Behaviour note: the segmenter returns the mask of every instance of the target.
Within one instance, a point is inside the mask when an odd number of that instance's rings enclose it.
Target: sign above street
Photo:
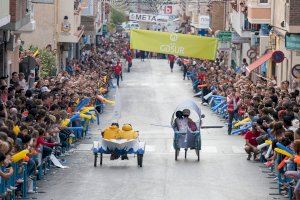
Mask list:
[[[130,13],[129,16],[129,20],[134,21],[149,22],[157,22],[157,15],[150,14],[134,13]]]
[[[207,16],[200,15],[199,18],[199,28],[204,29],[209,29],[210,27],[210,18],[211,17]]]
[[[219,31],[216,36],[217,36],[218,39],[223,42],[231,42],[232,38],[232,32],[228,31]]]
[[[172,14],[173,10],[173,6],[171,5],[166,5],[164,10],[164,14]]]
[[[166,54],[170,54],[187,57],[205,59],[211,60],[215,60],[216,53],[218,42],[216,38],[208,37],[202,37],[186,34],[180,34],[164,32],[144,30],[131,30],[130,35],[130,48],[135,49]]]

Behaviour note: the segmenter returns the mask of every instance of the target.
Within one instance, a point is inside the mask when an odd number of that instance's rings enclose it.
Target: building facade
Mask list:
[[[1,0],[0,3],[0,68],[0,76],[4,76],[9,75],[9,77],[13,71],[19,72],[19,48],[21,43],[20,36],[27,32],[32,32],[35,28],[35,24],[32,7],[31,0]]]
[[[254,63],[251,67],[252,77],[255,81],[255,74],[266,78],[267,79],[275,79],[279,83],[286,80],[291,81],[291,89],[295,84],[293,83],[300,81],[292,76],[292,69],[295,65],[300,64],[300,11],[300,2],[296,0],[278,0],[274,1],[270,0],[237,0],[230,3],[230,21],[229,28],[233,33],[232,47],[233,53],[232,59],[236,62],[238,66],[241,66],[243,58],[246,58],[249,64]],[[272,52],[278,53],[279,51],[283,53],[284,57],[283,61],[278,63],[273,59]],[[258,59],[262,65],[256,65]]]
[[[273,50],[279,50],[283,52],[285,56],[285,58],[283,62],[276,64],[276,67],[270,68],[268,76],[276,76],[278,82],[286,80],[290,81],[292,87],[296,88],[299,84],[299,80],[295,80],[297,79],[292,76],[292,69],[295,65],[300,64],[300,11],[299,13],[300,6],[300,2],[296,0],[275,0],[277,1],[272,1],[271,5],[272,9],[272,13],[271,24],[273,28],[272,34],[270,35],[273,45]]]
[[[36,30],[29,34],[23,34],[21,38],[24,43],[25,48],[29,48],[31,46],[37,47],[42,49],[48,47],[57,52],[57,61],[58,65],[62,70],[65,66],[67,61],[75,58],[79,58],[80,52],[80,45],[79,43],[84,32],[83,27],[81,24],[81,13],[83,8],[80,0],[76,0],[32,0],[35,15],[36,25]]]

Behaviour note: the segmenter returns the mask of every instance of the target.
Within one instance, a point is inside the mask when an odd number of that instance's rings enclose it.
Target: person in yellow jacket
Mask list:
[[[125,139],[129,140],[136,139],[138,135],[138,133],[137,132],[133,130],[132,126],[129,124],[125,124],[122,126],[122,130],[121,130],[119,135],[116,137],[119,139]]]
[[[121,130],[119,128],[119,124],[117,123],[112,123],[111,126],[107,127],[102,133],[102,137],[105,139],[109,140],[113,139],[117,139],[117,138],[120,134]],[[111,155],[110,160],[114,160],[119,158],[120,157],[116,152],[112,152]]]
[[[112,123],[111,126],[107,127],[102,133],[102,137],[105,139],[111,140],[112,139],[117,139],[120,134],[121,130],[119,128],[119,124],[117,123]]]

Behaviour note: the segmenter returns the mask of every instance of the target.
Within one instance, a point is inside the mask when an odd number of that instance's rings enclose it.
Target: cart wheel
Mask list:
[[[187,157],[187,153],[188,149],[185,149],[185,160]]]
[[[97,167],[97,155],[98,157],[97,153],[94,153],[94,167]]]
[[[179,153],[179,149],[175,149],[175,159],[177,162],[178,158],[177,160]]]
[[[103,153],[101,153],[100,156],[100,166],[102,166],[103,157]]]
[[[142,167],[143,163],[143,154],[137,154],[137,158],[138,166],[141,167]]]
[[[198,163],[200,160],[200,151],[201,150],[197,149],[195,150],[198,158],[197,159]]]

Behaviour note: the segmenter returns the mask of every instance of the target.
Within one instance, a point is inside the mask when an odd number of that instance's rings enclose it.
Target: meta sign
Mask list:
[[[149,22],[157,22],[157,15],[150,14],[134,13],[130,13],[129,16],[129,20],[134,21]]]

